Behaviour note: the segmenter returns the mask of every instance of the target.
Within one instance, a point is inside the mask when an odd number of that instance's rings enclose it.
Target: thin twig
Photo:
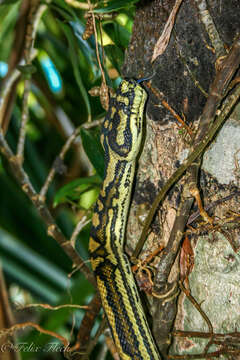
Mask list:
[[[227,55],[222,41],[217,30],[213,20],[208,10],[206,0],[195,0],[196,5],[199,11],[199,14],[202,22],[207,32],[212,44],[217,58],[221,56]]]
[[[87,224],[91,222],[91,219],[87,219],[86,215],[85,217],[84,215],[80,221],[79,221],[74,230],[70,239],[70,243],[71,243],[73,248],[75,248],[75,246],[76,240],[78,235]]]
[[[225,197],[215,201],[205,206],[205,210],[207,211],[218,205],[231,199],[236,196],[236,197],[240,196],[240,191],[237,191]],[[195,221],[200,215],[200,213],[198,209],[197,211],[192,214],[189,218],[187,224],[188,225],[189,225]]]
[[[30,92],[31,84],[30,80],[26,79],[24,82],[24,86],[23,103],[22,110],[21,125],[18,143],[17,146],[17,156],[20,163],[22,164],[24,160],[24,149],[26,133],[26,127],[28,119],[29,114],[28,109],[28,100]]]
[[[72,134],[67,140],[63,146],[59,154],[54,161],[51,169],[49,172],[45,182],[40,191],[39,197],[42,202],[45,202],[45,198],[50,185],[52,182],[56,173],[56,164],[59,159],[63,161],[66,154],[72,144],[79,134],[81,128],[88,129],[101,125],[103,121],[101,118],[100,120],[96,120],[90,123],[88,123],[81,125],[74,130]]]
[[[210,338],[212,337],[212,333],[211,332],[205,333],[207,332],[190,331],[174,330],[172,333],[173,336],[184,337],[189,337],[194,338],[192,337],[203,338]],[[216,339],[216,341],[222,341],[222,342],[226,340],[230,341],[234,343],[235,342],[239,343],[240,339],[240,333],[238,332],[233,332],[231,333],[224,333],[226,334],[219,333],[215,333],[214,335],[214,339]]]
[[[26,66],[31,64],[31,54],[33,49],[33,45],[35,40],[37,29],[38,24],[41,16],[44,10],[41,6],[40,0],[32,0],[30,9],[28,17],[28,24],[26,32],[26,39],[25,41],[24,56]],[[23,104],[22,108],[22,112],[21,125],[18,143],[17,148],[17,157],[21,164],[24,160],[24,148],[26,133],[26,127],[28,119],[29,114],[28,107],[28,100],[30,92],[31,87],[30,74],[28,74],[28,78],[25,79],[24,84]]]
[[[182,282],[180,280],[179,285],[181,289],[189,300],[194,306],[198,311],[206,322],[208,326],[209,330],[209,333],[213,335],[213,327],[210,320],[209,319],[205,313],[201,308],[200,306],[194,298],[190,293],[188,290],[186,290]]]
[[[3,128],[4,133],[6,133],[8,127],[9,119],[11,112],[12,105],[15,98],[16,86],[21,74],[17,69],[17,65],[23,66],[27,64],[22,54],[23,53],[21,44],[27,36],[25,29],[25,25],[26,21],[22,19],[26,17],[28,22],[27,12],[31,5],[29,1],[29,4],[22,4],[20,9],[19,18],[17,22],[16,27],[17,32],[15,38],[14,43],[16,47],[17,54],[13,52],[9,59],[9,71],[1,85],[0,106],[0,124]],[[45,0],[45,4],[42,4],[38,7],[37,14],[33,23],[34,28],[37,29],[38,24],[41,17],[43,13],[47,8],[47,4],[51,2],[51,0]],[[30,53],[30,60],[32,61],[35,56],[36,56],[37,52],[33,50]]]
[[[96,48],[96,53],[97,59],[101,73],[102,77],[103,84],[106,86],[106,82],[105,75],[103,70],[99,53],[98,42],[97,32],[96,27],[95,16],[92,10],[93,6],[90,0],[87,0],[91,15],[92,15],[93,24],[95,40]]]
[[[7,329],[1,329],[0,332],[0,338],[7,335],[11,335],[17,331],[23,329],[27,327],[33,327],[41,333],[49,335],[58,339],[62,342],[65,348],[68,348],[69,343],[67,339],[60,335],[52,331],[44,329],[39,325],[35,323],[28,321],[30,322],[19,323],[21,324],[16,324]]]
[[[18,78],[20,78],[21,73],[18,69],[14,69],[11,74],[6,80],[3,84],[2,89],[0,92],[0,128],[2,125],[4,113],[4,110],[6,102],[6,100],[11,91],[13,85]],[[26,63],[24,62],[26,61],[22,60],[19,65],[23,65]]]
[[[85,305],[69,304],[65,304],[57,306],[52,306],[48,304],[34,303],[32,304],[30,304],[22,306],[21,305],[16,307],[17,310],[22,310],[28,308],[36,307],[40,307],[46,309],[55,311],[64,308],[70,308],[85,309],[89,309],[89,306]]]
[[[22,75],[21,71],[16,68],[15,68],[2,84],[0,94],[0,127],[1,127],[3,120],[4,111],[6,103],[7,98],[8,100],[8,95],[9,95],[15,82],[20,79],[21,75]],[[38,52],[32,51],[31,54],[31,61],[36,57],[37,53]],[[22,66],[26,65],[26,63],[25,59],[23,59],[19,62],[18,66]],[[44,9],[41,8],[42,12]]]
[[[163,95],[159,90],[155,88],[148,82],[146,85],[152,92],[157,98],[157,99],[161,101],[162,105],[169,111],[171,112],[171,113],[177,120],[186,130],[191,137],[193,136],[193,133],[191,129],[184,121],[168,103],[163,99]],[[160,105],[155,105],[158,106]]]
[[[191,129],[184,121],[176,112],[165,100],[163,100],[161,101],[163,106],[167,108],[177,120],[182,126],[183,127],[184,127],[192,138],[193,134],[193,133]]]

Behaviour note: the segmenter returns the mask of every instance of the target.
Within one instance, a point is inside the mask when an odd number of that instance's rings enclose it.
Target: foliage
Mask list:
[[[17,85],[15,99],[6,138],[13,151],[16,150],[21,122],[23,82],[26,77],[31,78],[31,90],[28,103],[29,113],[25,151],[24,167],[36,191],[40,190],[55,159],[71,132],[88,121],[102,118],[104,113],[98,97],[92,98],[88,92],[92,87],[101,85],[101,74],[96,56],[95,39],[93,35],[87,40],[82,39],[86,21],[85,16],[86,10],[74,8],[63,0],[46,1],[47,7],[39,23],[35,43],[36,55],[31,65],[23,66],[17,63],[16,68],[21,71],[22,77]],[[53,239],[47,236],[46,230],[34,208],[11,176],[5,163],[0,157],[0,175],[1,197],[0,220],[0,241],[1,261],[12,301],[19,301],[25,304],[29,302],[45,302],[55,305],[68,303],[87,304],[93,288],[78,271],[68,280],[68,275],[71,271],[71,261]],[[54,217],[68,239],[79,219],[85,215],[90,217],[93,205],[98,193],[103,175],[103,152],[99,138],[99,129],[86,130],[82,128],[78,140],[74,143],[65,160],[67,171],[64,166],[60,166],[47,194],[47,205],[54,208]],[[111,0],[99,2],[93,12],[103,15],[102,23],[102,37],[104,53],[99,51],[108,86],[114,87],[118,84],[125,51],[130,38],[136,0],[129,1]],[[18,15],[21,11],[24,1],[0,1],[0,85],[3,83],[7,65],[17,51],[13,46],[21,35],[16,30],[19,19]],[[56,313],[49,310],[32,311],[31,315],[45,328],[66,335],[70,335],[73,310],[63,309]],[[88,260],[87,250],[90,225],[88,224],[82,230],[77,239],[76,248],[83,259]],[[45,335],[40,337],[35,331],[24,333],[22,339],[26,342],[36,341],[40,346],[44,346],[51,339]],[[84,312],[77,309],[74,313],[75,318],[74,335],[77,330]],[[38,354],[38,358],[58,359],[57,354],[51,357],[43,352]],[[21,352],[22,359],[34,358],[30,352]],[[104,19],[104,15],[114,12],[115,16]],[[97,25],[98,40],[100,44],[100,31]],[[83,154],[85,150],[88,160]]]

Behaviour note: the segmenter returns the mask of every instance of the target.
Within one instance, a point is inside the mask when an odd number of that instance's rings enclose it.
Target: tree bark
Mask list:
[[[166,249],[152,262],[159,271],[155,276],[154,291],[163,294],[169,292],[175,281],[182,279],[183,262],[180,258],[180,245],[184,238],[182,232],[188,230],[188,236],[193,251],[192,262],[188,267],[189,292],[187,297],[183,292],[161,301],[154,296],[148,297],[151,304],[150,312],[153,316],[153,333],[163,357],[178,355],[185,359],[194,354],[203,354],[201,358],[206,358],[205,351],[210,354],[216,352],[221,359],[236,359],[240,356],[239,335],[227,342],[227,334],[238,331],[239,317],[239,273],[240,265],[239,256],[240,242],[239,231],[240,171],[240,137],[239,106],[235,106],[222,128],[204,154],[199,173],[200,158],[196,164],[195,174],[193,166],[171,189],[157,210],[146,242],[140,256],[143,259],[161,245]],[[176,0],[155,0],[138,3],[131,42],[127,51],[123,68],[123,75],[127,77],[141,78],[154,74],[151,84],[146,87],[149,95],[146,110],[146,134],[143,150],[139,160],[137,177],[129,219],[127,235],[127,250],[131,256],[140,237],[144,219],[158,193],[166,182],[181,165],[196,144],[201,128],[207,135],[211,124],[203,125],[207,110],[212,108],[208,103],[214,95],[214,91],[217,81],[221,91],[217,94],[213,114],[234,91],[239,80],[239,56],[226,68],[224,61],[228,57],[235,39],[240,34],[240,3],[236,0],[183,0],[176,17],[169,43],[164,53],[151,63],[154,46],[161,35]],[[198,175],[198,185],[205,208],[213,219],[213,224],[204,224],[197,212],[197,204],[193,200],[190,183],[193,176]],[[225,86],[217,80],[226,69],[230,75]],[[179,128],[180,124],[176,119],[176,113],[185,121],[188,127]],[[224,334],[217,343],[215,333]],[[192,296],[198,305],[191,303]],[[164,271],[162,263],[168,262]],[[194,229],[189,230],[187,221]],[[186,334],[177,331],[191,332]]]

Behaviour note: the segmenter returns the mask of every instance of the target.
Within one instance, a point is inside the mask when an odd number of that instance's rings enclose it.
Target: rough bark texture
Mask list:
[[[154,1],[141,1],[138,6],[133,31],[132,39],[127,52],[123,69],[123,76],[139,78],[155,74],[148,91],[149,99],[147,104],[146,135],[144,146],[139,162],[138,172],[129,219],[127,248],[131,254],[141,234],[142,223],[156,195],[166,181],[180,165],[189,152],[189,136],[182,133],[174,116],[161,104],[164,99],[180,116],[185,115],[186,123],[196,130],[207,98],[207,94],[216,74],[215,64],[219,56],[226,55],[235,38],[240,32],[240,2],[236,0],[210,0],[206,2],[202,1],[184,0],[177,15],[175,24],[167,50],[151,65],[151,59],[154,47],[163,30],[165,24],[176,0],[156,0]],[[218,231],[207,228],[199,234],[192,232],[189,236],[194,252],[194,266],[189,278],[191,294],[201,306],[212,324],[214,333],[229,333],[239,330],[240,299],[239,281],[240,259],[238,251],[240,247],[239,224],[228,228],[222,228]],[[198,184],[205,207],[231,194],[235,194],[229,199],[218,203],[209,210],[209,214],[214,217],[214,225],[218,224],[218,219],[227,218],[229,210],[239,213],[240,168],[240,109],[237,105],[217,136],[204,155]],[[183,177],[168,194],[155,216],[148,239],[140,257],[145,257],[160,245],[166,246],[177,214],[184,182]],[[204,319],[182,292],[178,299],[177,315],[171,314],[169,324],[176,315],[173,329],[189,331],[210,332]],[[173,337],[170,354],[202,354],[209,339],[203,339],[182,337]],[[204,24],[206,13],[212,20],[220,40],[219,47],[214,47],[211,29]],[[164,358],[168,350],[168,340],[163,328],[165,346],[161,344],[161,334],[154,334]],[[169,278],[169,282],[178,279],[178,256]],[[237,359],[237,352],[232,355],[220,355],[221,359]],[[219,350],[218,345],[210,345],[208,352]],[[152,88],[161,93],[160,98],[153,93]],[[195,202],[190,214],[196,212],[197,208]],[[199,217],[192,226],[199,227]],[[157,320],[154,312],[153,328]],[[160,260],[161,256],[155,259],[155,264]]]

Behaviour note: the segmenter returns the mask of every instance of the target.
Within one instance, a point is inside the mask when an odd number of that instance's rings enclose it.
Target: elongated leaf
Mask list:
[[[84,149],[89,159],[100,177],[103,179],[104,175],[104,152],[98,136],[87,130],[83,129],[81,129],[80,134],[81,136]]]
[[[39,277],[31,274],[30,272],[25,270],[23,266],[20,265],[8,258],[2,257],[1,260],[3,267],[4,272],[16,282],[21,284],[25,288],[26,288],[36,295],[47,301],[51,303],[55,303],[60,296],[60,292],[57,292],[54,288],[43,281],[39,279]]]
[[[40,274],[42,277],[46,277],[48,281],[62,289],[66,289],[69,285],[69,281],[67,275],[64,271],[44,257],[29,248],[19,241],[14,237],[7,232],[0,228],[0,250],[8,255],[8,261],[10,256],[15,258],[18,262],[27,267],[31,269],[35,272]]]
[[[78,45],[82,54],[84,55],[88,64],[89,68],[93,73],[94,77],[95,78],[100,75],[99,67],[98,67],[97,63],[96,54],[95,41],[94,37],[92,37],[87,41],[83,40],[82,36],[84,32],[85,28],[85,25],[79,20],[77,21],[70,21],[70,24],[72,28],[74,33],[78,40]]]
[[[62,29],[64,33],[67,38],[69,47],[70,57],[73,67],[73,69],[75,77],[77,83],[81,94],[84,100],[87,110],[88,115],[91,116],[91,109],[88,94],[84,85],[82,79],[79,69],[78,57],[77,56],[76,47],[74,46],[76,42],[70,27],[63,23],[59,21],[58,20],[59,25]]]
[[[98,176],[90,176],[92,177],[80,178],[72,181],[61,188],[56,194],[54,200],[54,206],[56,206],[61,203],[65,202],[69,200],[74,200],[79,199],[80,195],[90,190],[95,188],[99,188],[99,187],[101,183],[101,178]]]
[[[50,7],[55,7],[53,8],[60,12],[63,17],[71,15],[71,19],[67,18],[65,19],[69,21],[73,19],[77,20],[77,16],[75,12],[73,7],[69,6],[65,1],[66,0],[53,0],[52,5],[50,2]]]

